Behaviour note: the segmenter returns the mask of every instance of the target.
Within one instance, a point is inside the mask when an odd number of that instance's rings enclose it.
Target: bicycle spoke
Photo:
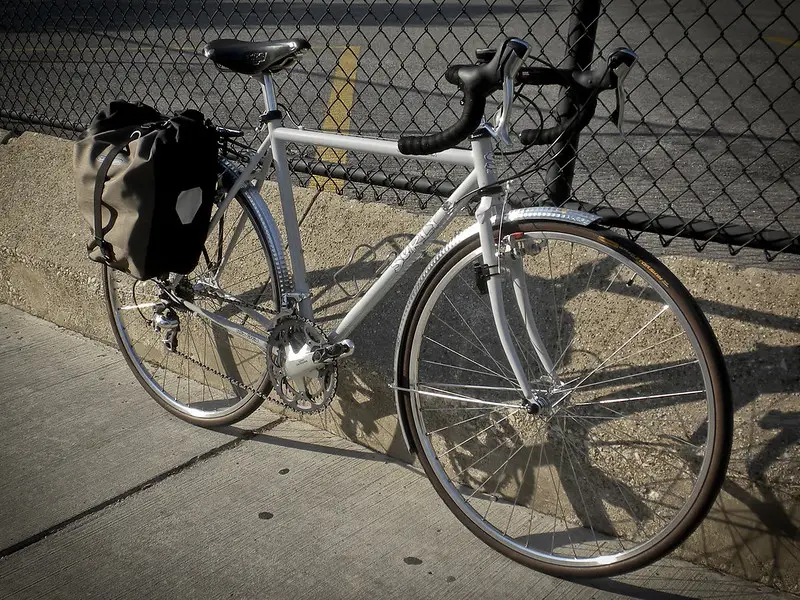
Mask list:
[[[638,469],[639,465],[632,463],[630,458],[617,449],[615,445],[601,444],[601,441],[588,430],[584,431],[589,438],[598,445],[603,445],[605,449],[613,452],[615,456],[629,465],[628,469]],[[685,463],[681,462],[674,462],[670,464],[678,472],[685,468]],[[581,416],[568,414],[567,416],[575,420],[579,421],[583,418]],[[647,428],[650,435],[657,436],[658,434]],[[661,460],[668,460],[662,454]],[[666,453],[670,458],[674,458],[670,453]]]
[[[457,449],[461,447],[468,442],[476,438],[480,435],[484,433],[497,426],[501,422],[506,420],[509,416],[505,416],[499,421],[483,429],[477,433],[445,451],[440,456],[444,456]]]
[[[561,495],[558,491],[559,487],[556,482],[552,472],[553,467],[552,463],[548,460],[550,474],[556,496],[556,509],[554,513],[554,517],[551,540],[550,553],[553,554],[555,543],[555,535],[558,522],[558,510],[561,506]],[[574,549],[574,544],[568,528],[568,522],[565,508],[562,508],[563,521],[567,535],[574,557],[577,558],[577,554]],[[562,446],[559,460],[558,473],[562,472],[563,466],[564,446]]]
[[[668,310],[668,306],[664,305],[649,321],[630,337],[618,348],[592,370],[589,374],[582,378],[576,387],[578,387],[607,363],[622,350],[626,347],[663,314]]]
[[[587,292],[598,261],[594,261],[583,291],[581,295],[575,317],[576,322],[579,322]],[[564,348],[554,365],[554,370],[557,369],[566,354],[576,340],[576,334],[574,333]]]
[[[590,406],[600,404],[610,404],[626,402],[630,402],[650,399],[674,397],[698,394],[706,394],[705,390],[695,390],[691,391],[659,394],[643,396],[637,396],[625,398],[618,398],[595,400],[588,402],[576,402],[571,406]]]
[[[424,359],[420,361],[421,363],[447,367],[452,369],[484,375],[488,375],[514,383],[506,377],[496,374],[490,371],[480,371],[463,367],[456,365]]]
[[[477,341],[484,354],[493,361],[498,370],[502,372],[504,368],[486,348],[482,341],[469,324],[469,323],[458,310],[446,294],[443,294],[444,299],[448,302],[452,309],[453,309],[470,332]],[[464,336],[445,322],[439,316],[433,315],[439,320],[461,336],[464,340],[473,345],[473,347],[478,347],[473,344]],[[510,373],[506,370],[505,376],[510,376]]]
[[[545,567],[557,565],[565,572],[579,573],[587,564],[609,572],[655,544],[656,549],[673,529],[688,526],[685,508],[697,502],[703,486],[711,485],[702,430],[711,417],[713,395],[706,372],[710,358],[699,350],[691,314],[686,317],[672,295],[683,293],[649,276],[648,258],[615,251],[624,244],[599,236],[600,243],[575,243],[583,238],[565,233],[570,226],[535,224],[535,238],[547,244],[540,253],[528,253],[523,264],[524,276],[536,279],[536,286],[530,288],[537,311],[549,316],[542,324],[543,340],[557,348],[558,387],[546,377],[530,381],[535,392],[548,398],[549,408],[538,415],[522,409],[519,387],[498,359],[503,356],[498,338],[483,335],[492,309],[472,284],[472,263],[481,256],[477,242],[473,254],[461,253],[447,265],[453,272],[439,275],[423,306],[447,308],[415,313],[415,370],[408,375],[410,383],[433,393],[457,396],[436,407],[434,398],[412,397],[418,408],[413,412],[418,433],[436,432],[421,438],[420,458],[439,465],[425,470],[453,486],[445,487],[453,511],[477,524],[480,537],[498,542],[511,554]],[[464,399],[520,398],[520,405],[513,409],[503,406],[470,406]],[[514,333],[522,327],[513,318],[509,323],[514,343],[525,349]],[[434,348],[449,358],[437,359],[432,353]]]
[[[510,327],[509,332],[513,339],[520,354],[522,354],[527,366],[530,367],[532,359],[540,373],[544,373],[543,367],[539,363],[538,357],[534,356],[531,356],[530,351],[526,349],[527,345],[523,345],[515,333]],[[477,299],[490,314],[492,310],[490,305],[486,301],[474,288],[474,285],[467,283],[461,274],[458,274],[457,277],[470,291],[473,296]]]
[[[432,342],[437,345],[462,358],[473,364],[483,368],[488,373],[507,380],[511,381],[510,379],[500,374],[495,372],[481,364],[476,361],[469,358],[446,345],[431,338],[426,335],[425,339]]]
[[[638,521],[635,518],[636,512],[630,504],[627,495],[621,488],[619,483],[615,477],[609,476],[608,478],[615,486],[620,496],[624,501],[627,506],[629,514],[634,521]],[[573,443],[566,440],[566,437],[563,441],[577,452],[581,452],[581,449],[576,447]],[[654,515],[658,517],[665,525],[669,521],[664,518],[655,511],[652,511]],[[630,462],[625,455],[617,451],[617,453],[626,463],[630,464]],[[643,524],[639,521],[637,532],[642,530]],[[618,537],[619,544],[624,547],[620,538]],[[631,468],[636,468],[632,466]]]
[[[598,541],[594,526],[591,519],[591,514],[586,503],[580,483],[581,479],[578,478],[569,448],[569,443],[565,443],[564,445],[572,474],[573,474],[574,484],[578,489],[579,496],[591,531],[594,536],[597,547],[598,553],[602,552]],[[562,434],[564,441],[567,442],[566,422],[564,419]]]
[[[488,386],[474,385],[450,383],[433,383],[424,385],[429,386],[437,386],[441,388],[457,388],[481,390],[502,391],[508,391],[517,393],[521,392],[521,388],[514,388],[498,386]]]
[[[555,322],[557,322],[558,316],[558,305],[556,300],[555,277],[553,273],[552,257],[551,252],[551,244],[547,244],[546,249],[548,260],[549,276],[550,285],[552,293],[552,309],[554,313]],[[560,337],[560,332],[557,332],[557,339],[559,352],[562,352],[562,345]]]
[[[512,506],[505,529],[503,531],[504,536],[508,534],[508,530],[512,522],[514,511],[518,504],[520,495],[524,486],[525,478],[528,474],[528,470],[535,446],[531,445],[525,465],[522,471],[522,473],[515,497]]]
[[[469,411],[488,410],[482,406],[470,407],[472,406],[458,406],[456,407],[421,407],[419,410],[427,412],[434,412],[457,411]]]
[[[480,404],[482,405],[502,407],[519,408],[520,405],[502,403],[487,401],[469,397],[442,393],[425,391],[418,389],[409,389],[397,388],[403,390],[422,395],[468,403]]]
[[[479,350],[495,363],[499,371],[504,371],[504,367],[498,363],[498,361],[485,350],[467,338],[457,330],[442,319],[438,315],[432,314],[431,316],[436,319],[453,332],[460,337],[467,343],[473,347]],[[505,376],[509,376],[509,374],[506,370]]]
[[[468,501],[474,497],[477,492],[481,489],[498,473],[502,470],[504,475],[508,465],[514,456],[520,452],[524,447],[523,443],[517,449],[512,451],[500,467],[499,467],[483,481],[479,487],[466,499]],[[495,498],[499,484],[502,479],[502,475],[496,483],[494,491],[490,495],[490,501],[484,513],[484,519],[485,519],[492,505],[495,501]],[[498,448],[503,446],[502,443]]]
[[[486,417],[493,414],[498,413],[497,408],[492,410],[487,410],[479,414],[472,417],[467,418],[457,422],[435,430],[428,431],[429,435],[432,435],[475,420]]]
[[[695,358],[695,360],[685,362],[674,365],[643,371],[629,375],[621,376],[575,387],[563,391],[573,392],[580,389],[584,389],[619,381],[643,376],[678,368],[681,368],[693,364],[697,364],[698,362]]]
[[[497,445],[457,473],[455,473],[456,478],[473,467],[498,450],[506,445],[506,440]],[[476,493],[483,487],[484,483],[478,488],[473,490],[472,494],[465,499],[468,501],[473,498]],[[513,441],[519,438],[519,434],[518,434],[507,441]],[[491,477],[486,480],[487,482]]]

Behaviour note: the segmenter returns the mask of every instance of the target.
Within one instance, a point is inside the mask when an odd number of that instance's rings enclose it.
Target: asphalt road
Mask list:
[[[533,42],[533,54],[555,63],[562,59],[569,0],[499,0],[495,3],[424,0],[420,3],[364,1],[358,2],[289,0],[283,2],[186,0],[134,2],[122,0],[9,1],[0,5],[0,101],[0,123],[10,124],[9,113],[22,113],[77,126],[87,123],[102,105],[115,98],[138,98],[165,111],[193,105],[223,124],[252,129],[261,110],[258,85],[244,76],[221,72],[201,55],[204,43],[218,37],[261,39],[303,36],[314,48],[289,74],[278,76],[281,103],[305,127],[320,127],[335,109],[333,74],[343,54],[357,53],[353,100],[337,108],[349,115],[349,132],[394,137],[405,131],[436,131],[452,122],[459,107],[442,75],[448,65],[469,60],[471,52],[513,34]],[[630,103],[626,111],[627,137],[623,140],[606,120],[613,108],[613,94],[607,93],[583,138],[576,175],[576,196],[585,201],[725,224],[729,222],[800,232],[800,110],[798,29],[800,6],[787,0],[753,0],[743,8],[736,2],[682,0],[673,3],[609,0],[599,21],[597,40],[601,55],[622,44],[637,49],[641,66],[629,76]],[[400,171],[398,162],[350,155],[347,162]],[[529,91],[546,116],[556,97],[556,90]],[[417,198],[383,189],[377,199],[417,206]],[[438,178],[444,174],[438,167],[409,164],[402,170]],[[535,196],[542,189],[540,176],[528,177],[519,193]],[[513,171],[530,164],[539,151],[534,149],[511,163]],[[517,124],[517,130],[539,122],[535,111],[527,110]],[[314,157],[317,149],[299,149]]]

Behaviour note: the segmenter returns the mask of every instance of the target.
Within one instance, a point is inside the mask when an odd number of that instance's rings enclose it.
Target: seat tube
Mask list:
[[[533,393],[516,349],[513,343],[504,306],[497,250],[492,227],[492,217],[499,203],[500,189],[491,190],[481,198],[479,206],[475,214],[478,226],[483,261],[488,273],[487,286],[490,303],[497,332],[508,361],[526,400],[533,401]],[[471,137],[472,153],[480,187],[489,186],[497,182],[494,167],[492,139],[486,129],[479,129]]]
[[[306,268],[303,255],[298,221],[286,151],[286,142],[278,139],[273,134],[274,130],[282,125],[282,116],[277,106],[271,74],[265,73],[263,81],[264,98],[267,111],[264,116],[270,135],[272,154],[279,191],[292,271],[294,292],[300,296],[299,309],[300,315],[309,319],[313,319],[313,314],[309,288],[306,276]]]

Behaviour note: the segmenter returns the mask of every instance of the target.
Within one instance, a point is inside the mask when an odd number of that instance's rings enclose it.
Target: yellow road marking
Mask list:
[[[764,39],[770,41],[784,45],[800,48],[800,40],[793,40],[781,37],[773,36],[763,36]]]
[[[337,66],[332,79],[332,87],[328,103],[328,112],[322,124],[321,130],[343,133],[348,133],[351,124],[350,113],[354,100],[356,76],[360,46],[346,46],[340,55]],[[323,162],[340,163],[347,163],[347,151],[329,148],[317,147],[317,158]],[[343,192],[343,182],[323,176],[312,176],[312,183],[318,189],[339,193]]]

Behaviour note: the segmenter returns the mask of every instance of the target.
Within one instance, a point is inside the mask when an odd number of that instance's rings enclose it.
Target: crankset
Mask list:
[[[267,361],[268,371],[281,403],[296,411],[308,413],[321,411],[329,405],[335,395],[338,378],[337,359],[352,354],[353,344],[348,340],[332,344],[321,329],[312,322],[294,315],[280,318],[270,335]]]

